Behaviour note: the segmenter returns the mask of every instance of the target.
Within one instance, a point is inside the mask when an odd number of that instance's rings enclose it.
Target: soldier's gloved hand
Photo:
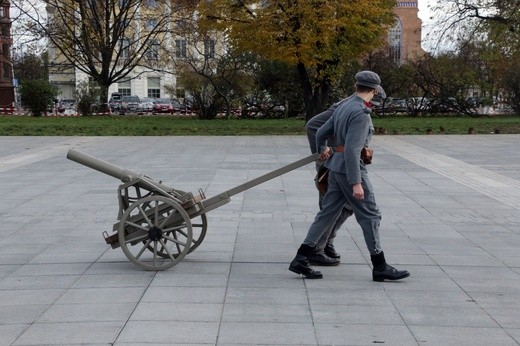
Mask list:
[[[330,148],[329,147],[325,147],[325,150],[321,153],[320,154],[318,158],[319,160],[323,161],[327,160],[330,156],[332,152]]]

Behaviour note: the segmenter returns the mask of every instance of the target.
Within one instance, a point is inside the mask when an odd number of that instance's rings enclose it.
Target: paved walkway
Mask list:
[[[308,155],[305,137],[0,137],[0,345],[123,345],[128,344],[209,345],[520,345],[520,135],[376,136],[373,141],[374,163],[369,169],[383,217],[381,236],[388,262],[411,272],[411,277],[400,282],[371,282],[370,260],[358,224],[349,219],[335,242],[343,260],[339,267],[323,268],[323,280],[306,280],[286,270],[317,210],[317,193],[313,185],[314,167],[312,163],[233,197],[229,203],[208,213],[208,233],[202,245],[172,269],[160,272],[143,271],[130,262],[120,249],[113,249],[105,243],[101,233],[110,230],[117,217],[117,180],[64,158],[71,146],[122,167],[146,174],[180,190],[196,192],[201,187],[209,197]]]

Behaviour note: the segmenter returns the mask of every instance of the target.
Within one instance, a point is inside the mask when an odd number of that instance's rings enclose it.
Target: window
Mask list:
[[[148,77],[147,80],[147,88],[148,86],[147,96],[151,98],[160,98],[160,78],[158,77]]]
[[[9,62],[4,62],[3,65],[3,75],[4,79],[8,79],[12,77],[11,74],[12,67]]]
[[[402,34],[402,24],[400,20],[397,21],[393,28],[390,29],[388,35],[388,41],[390,57],[392,58],[395,63],[401,64],[401,60],[402,58],[401,54]]]
[[[6,44],[2,44],[1,49],[2,47],[2,52],[1,50],[0,55],[4,55],[2,56],[7,57],[7,55],[10,50],[10,45]]]
[[[204,55],[206,58],[214,58],[215,56],[215,40],[204,40]]]
[[[146,22],[145,26],[148,31],[150,31],[156,28],[158,23],[158,20],[156,19],[147,19]]]
[[[158,41],[156,40],[152,40],[149,42],[149,46],[145,54],[147,59],[154,60],[158,60],[159,58],[159,53],[160,45]]]
[[[158,4],[157,5],[157,0],[146,0],[146,7],[152,8],[156,8]]]
[[[124,59],[128,58],[129,56],[129,52],[130,40],[127,38],[123,38],[120,42],[120,50],[121,52],[120,57]]]
[[[119,82],[118,83],[118,92],[123,96],[130,96],[131,94],[131,81],[130,79],[126,79]]]
[[[176,58],[183,58],[187,57],[187,47],[186,40],[176,40],[175,42],[176,46],[176,50],[175,54]]]

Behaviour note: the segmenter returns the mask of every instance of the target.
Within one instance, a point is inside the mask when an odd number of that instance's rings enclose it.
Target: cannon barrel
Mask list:
[[[155,181],[150,178],[138,173],[120,167],[72,148],[67,152],[67,158],[71,160],[118,179],[125,183],[140,179],[139,185],[151,191],[161,190],[170,193],[174,191],[174,188]]]
[[[110,163],[74,149],[69,149],[67,154],[67,158],[71,160],[93,169],[111,176],[120,180],[123,182],[128,182],[139,177],[141,175],[135,172],[120,167]]]

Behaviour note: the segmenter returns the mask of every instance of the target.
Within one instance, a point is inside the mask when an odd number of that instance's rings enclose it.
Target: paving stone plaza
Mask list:
[[[231,202],[207,213],[208,232],[201,246],[167,271],[144,271],[129,261],[122,251],[106,245],[101,232],[110,232],[118,213],[117,189],[121,181],[66,159],[67,150],[75,148],[122,167],[148,175],[180,190],[196,192],[200,188],[210,197],[310,154],[305,136],[208,137],[0,137],[0,345],[338,345],[520,345],[520,135],[491,135],[377,136],[373,137],[374,161],[368,170],[382,214],[381,241],[389,264],[411,271],[411,277],[398,282],[372,282],[370,260],[359,225],[350,217],[334,242],[342,260],[338,267],[319,267],[325,277],[320,280],[306,280],[287,270],[318,209],[312,163],[232,197]]]

